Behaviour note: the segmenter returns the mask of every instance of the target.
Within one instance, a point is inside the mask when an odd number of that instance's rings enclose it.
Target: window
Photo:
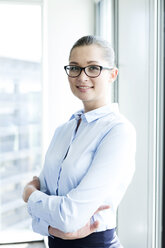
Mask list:
[[[0,93],[0,189],[0,243],[7,242],[17,242],[21,239],[25,240],[41,239],[31,231],[31,219],[28,214],[26,206],[22,199],[22,189],[26,182],[31,179],[33,174],[37,175],[41,167],[42,153],[42,93],[41,60],[42,56],[41,51],[41,4],[36,2],[29,1],[21,3],[16,1],[0,1]]]

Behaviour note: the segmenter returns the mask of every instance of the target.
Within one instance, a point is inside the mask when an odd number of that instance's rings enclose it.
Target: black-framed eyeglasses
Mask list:
[[[85,67],[81,67],[76,65],[66,65],[68,66],[64,66],[65,71],[68,76],[73,78],[78,77],[81,73],[83,69],[85,73],[88,77],[93,78],[95,78],[99,76],[100,75],[102,70],[110,70],[114,69],[110,67],[105,67],[97,65],[90,65]]]

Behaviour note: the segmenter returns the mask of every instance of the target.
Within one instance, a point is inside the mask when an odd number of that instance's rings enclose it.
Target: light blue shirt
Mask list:
[[[44,167],[40,175],[41,191],[36,191],[31,194],[28,201],[28,210],[32,218],[32,222],[33,230],[43,235],[49,235],[48,230],[49,225],[65,232],[73,232],[84,226],[91,217],[91,222],[98,220],[100,224],[97,231],[101,231],[114,228],[116,227],[116,210],[127,188],[131,181],[135,167],[135,132],[134,128],[130,122],[110,105],[107,105],[86,113],[82,110],[75,113],[69,121],[57,128],[51,142],[46,154]],[[110,209],[94,214],[100,205],[110,205]],[[76,133],[76,126],[81,115],[81,122]]]

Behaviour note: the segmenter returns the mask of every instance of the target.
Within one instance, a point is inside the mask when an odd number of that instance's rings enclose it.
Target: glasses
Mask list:
[[[76,65],[66,65],[68,66],[64,66],[65,71],[68,76],[73,78],[77,77],[81,74],[82,70],[84,71],[87,76],[91,78],[95,78],[99,76],[100,75],[102,70],[111,70],[114,68],[105,67],[97,65],[90,65],[85,67],[81,67]]]

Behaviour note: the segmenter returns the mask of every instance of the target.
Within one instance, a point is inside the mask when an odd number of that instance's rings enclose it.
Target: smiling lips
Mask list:
[[[93,88],[93,86],[76,86],[79,90],[83,92],[89,89]]]
[[[83,93],[87,93],[89,90],[93,88],[93,86],[75,86],[78,88],[79,92]]]

